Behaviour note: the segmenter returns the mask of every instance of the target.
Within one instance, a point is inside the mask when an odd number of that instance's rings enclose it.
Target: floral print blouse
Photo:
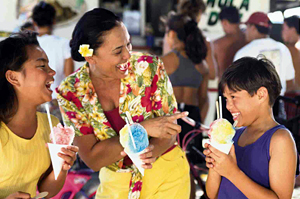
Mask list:
[[[177,108],[176,100],[173,91],[171,83],[167,75],[161,59],[159,57],[143,53],[132,53],[131,57],[127,63],[129,68],[127,76],[121,80],[119,104],[119,113],[124,120],[128,110],[134,122],[141,122],[147,119],[175,113]],[[104,113],[90,78],[88,63],[63,80],[56,90],[64,121],[67,126],[73,126],[75,130],[76,136],[80,136],[90,134],[94,134],[99,141],[107,139],[118,135],[112,128]],[[131,165],[126,169],[132,173],[132,177],[129,196],[133,195],[137,198],[138,193],[132,193],[140,190],[142,177],[135,165]],[[108,166],[109,169],[116,172],[124,172],[122,159]]]

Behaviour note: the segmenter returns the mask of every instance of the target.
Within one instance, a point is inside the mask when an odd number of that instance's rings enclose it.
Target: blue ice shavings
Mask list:
[[[135,123],[130,126],[130,127],[136,148],[137,149],[135,149],[131,138],[129,134],[129,141],[128,146],[131,152],[136,153],[138,153],[142,151],[147,147],[148,147],[149,143],[148,136],[146,131],[142,125]]]

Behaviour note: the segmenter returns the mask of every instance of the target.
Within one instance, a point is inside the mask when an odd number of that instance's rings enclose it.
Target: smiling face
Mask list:
[[[243,126],[248,126],[254,122],[258,117],[257,113],[258,114],[257,108],[259,107],[259,103],[257,95],[255,93],[252,97],[246,90],[236,91],[237,92],[232,91],[226,86],[225,86],[223,95],[226,99],[226,107],[230,112],[232,114],[233,118],[234,121],[238,121],[237,125],[238,127]]]
[[[128,67],[127,63],[131,55],[132,46],[131,46],[129,33],[123,23],[120,24],[109,31],[104,35],[102,39],[104,40],[103,44],[98,48],[92,57],[86,58],[89,63],[90,63],[91,67],[91,72],[94,72],[98,74],[102,77],[106,77],[116,79],[121,79],[126,77]]]
[[[18,100],[26,100],[36,105],[39,105],[48,101],[51,101],[52,98],[51,95],[53,91],[50,88],[50,87],[54,80],[53,76],[55,75],[55,71],[50,68],[48,64],[48,58],[44,51],[40,47],[35,45],[31,45],[26,47],[27,51],[28,59],[23,65],[23,67],[21,71],[17,73],[18,80],[19,84],[15,88],[18,96]]]

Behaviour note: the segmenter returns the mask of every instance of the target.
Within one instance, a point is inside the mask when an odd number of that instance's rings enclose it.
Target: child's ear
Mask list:
[[[19,72],[9,70],[7,71],[6,71],[5,75],[8,82],[14,86],[18,87],[19,86],[21,85],[19,79],[19,74],[20,76]]]
[[[259,100],[263,100],[263,101],[267,99],[268,97],[268,90],[264,87],[260,87],[257,91],[257,95]]]

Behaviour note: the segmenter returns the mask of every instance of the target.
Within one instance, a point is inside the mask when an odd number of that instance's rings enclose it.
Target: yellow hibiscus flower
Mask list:
[[[77,94],[80,96],[85,95],[88,89],[88,85],[87,84],[83,82],[79,82],[78,84],[79,84],[77,88]]]
[[[91,46],[87,44],[82,44],[84,45],[80,45],[78,52],[83,56],[81,57],[89,57],[93,55],[93,49],[88,48]]]
[[[66,90],[70,91],[72,88],[72,84],[68,81],[63,81],[63,83],[61,84],[59,89],[62,90]]]

